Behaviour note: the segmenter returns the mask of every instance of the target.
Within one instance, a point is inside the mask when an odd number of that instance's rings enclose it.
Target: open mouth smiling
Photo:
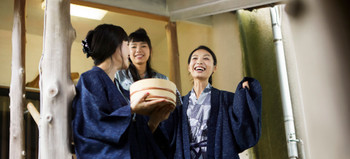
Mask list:
[[[202,72],[206,70],[206,68],[201,66],[198,66],[194,67],[194,70],[198,72]]]
[[[137,58],[141,58],[145,55],[141,54],[135,54],[135,57]]]

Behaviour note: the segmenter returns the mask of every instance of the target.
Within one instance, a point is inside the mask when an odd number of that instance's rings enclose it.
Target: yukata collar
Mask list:
[[[130,80],[132,81],[133,84],[134,80],[132,77],[132,75],[129,69],[126,73],[127,73],[130,78],[131,76]],[[151,78],[153,77],[148,77],[147,71],[146,70],[144,78]],[[143,79],[142,77],[141,79]]]
[[[204,102],[204,101],[207,97],[208,94],[209,96],[212,87],[210,83],[208,83],[208,84],[200,95],[198,99],[197,99],[194,89],[192,88],[190,95],[190,99],[193,101],[198,101],[196,102],[200,104]]]

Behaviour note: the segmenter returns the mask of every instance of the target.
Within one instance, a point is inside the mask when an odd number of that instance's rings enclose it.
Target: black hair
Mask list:
[[[122,45],[123,41],[127,41],[128,39],[127,35],[123,28],[119,26],[114,25],[110,24],[102,24],[97,26],[94,30],[90,30],[87,34],[86,38],[82,41],[83,47],[83,52],[87,54],[87,57],[91,56],[94,61],[95,66],[100,64],[108,58],[112,56],[116,49]]]
[[[152,78],[152,77],[155,73],[153,69],[151,67],[151,59],[152,47],[150,39],[145,30],[146,29],[140,28],[138,29],[129,35],[128,40],[129,44],[132,42],[145,42],[147,43],[149,48],[150,48],[150,55],[146,63],[146,70],[147,76],[144,78]],[[130,65],[129,66],[127,70],[127,73],[129,70],[131,74],[134,81],[135,82],[141,79],[141,78],[135,66],[129,58]],[[127,76],[129,76],[128,73]]]
[[[200,45],[200,46],[193,50],[190,54],[188,58],[188,64],[190,64],[191,58],[194,52],[201,49],[204,50],[205,50],[210,53],[213,58],[214,64],[215,67],[217,64],[217,59],[215,54],[211,49],[206,46],[202,45]],[[208,83],[209,82],[211,85],[212,83],[212,75],[210,75]]]

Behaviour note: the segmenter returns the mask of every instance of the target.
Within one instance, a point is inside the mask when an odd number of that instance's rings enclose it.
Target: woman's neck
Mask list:
[[[198,99],[203,91],[206,87],[208,85],[208,81],[206,80],[202,80],[194,79],[194,84],[193,89],[196,95],[197,100]]]
[[[135,66],[140,77],[142,80],[145,76],[146,72],[146,64],[143,64],[139,65],[135,65]]]
[[[114,66],[111,58],[109,58],[107,59],[103,62],[96,67],[98,67],[102,69],[109,77],[113,82],[114,80],[114,78],[116,73],[119,69],[119,68]]]

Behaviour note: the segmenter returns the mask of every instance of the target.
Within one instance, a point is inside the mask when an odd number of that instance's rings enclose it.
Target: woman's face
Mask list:
[[[123,41],[123,45],[122,43],[121,48],[122,53],[120,54],[122,54],[123,62],[123,69],[127,69],[129,65],[129,59],[128,61],[129,57],[129,52],[130,52],[129,50],[128,43],[127,41]]]
[[[120,68],[121,69],[127,69],[129,65],[129,59],[128,61],[129,56],[129,52],[128,43],[127,41],[124,41],[121,46],[116,49],[116,51],[113,56],[114,56],[116,62],[115,63],[115,64],[119,71]]]
[[[189,65],[188,66],[188,70],[191,74],[193,79],[196,80],[204,80],[208,81],[212,73],[216,70],[216,66],[214,65],[214,61],[212,56],[209,52],[205,51],[207,50],[199,49],[192,54]]]
[[[130,58],[133,64],[136,65],[146,65],[148,58],[149,60],[150,54],[150,49],[147,43],[148,42],[130,42],[129,45],[130,54]]]

